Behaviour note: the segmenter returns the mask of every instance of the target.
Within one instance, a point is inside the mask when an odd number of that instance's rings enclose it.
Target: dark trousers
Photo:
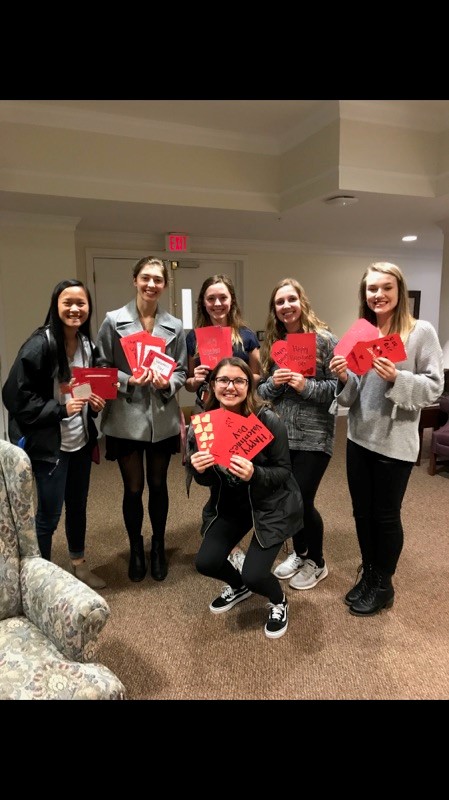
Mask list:
[[[402,550],[404,537],[401,516],[402,502],[413,467],[413,463],[388,457],[359,446],[348,439],[346,457],[347,475],[359,545],[363,564],[370,564],[379,571],[388,575],[394,574]]]
[[[87,516],[87,504],[91,467],[91,446],[88,442],[82,449],[72,452],[60,451],[58,460],[55,464],[47,461],[32,460],[32,467],[36,483],[37,495],[36,530],[41,556],[51,561],[52,536],[59,523],[64,502],[65,504],[65,528],[70,558],[75,559],[84,557]]]
[[[292,537],[294,549],[297,555],[304,554],[307,550],[307,556],[320,567],[324,565],[323,552],[323,539],[324,527],[322,518],[315,506],[314,501],[321,481],[330,461],[330,457],[327,453],[319,451],[310,451],[290,450],[290,458],[294,476],[300,488],[304,504],[304,528]]]
[[[251,529],[252,523],[242,525],[237,519],[219,517],[208,529],[203,538],[201,546],[196,558],[195,565],[198,572],[209,577],[216,578],[236,589],[240,588],[244,584],[253,592],[268,598],[274,605],[283,602],[284,594],[279,581],[271,571],[274,562],[281,546],[281,542],[265,549],[260,546],[254,534],[252,538],[244,562],[242,576],[227,559],[232,550]]]

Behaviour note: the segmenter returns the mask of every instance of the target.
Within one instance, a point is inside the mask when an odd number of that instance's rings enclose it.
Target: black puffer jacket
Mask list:
[[[17,444],[21,436],[25,438],[24,448],[31,460],[40,460],[56,462],[59,456],[61,441],[61,420],[69,416],[65,404],[60,404],[54,398],[54,379],[57,375],[58,368],[56,359],[52,354],[48,338],[45,329],[40,329],[22,345],[12,367],[2,392],[3,403],[8,411],[8,434],[12,443]],[[88,410],[88,437],[93,449],[96,443],[98,434],[91,410],[89,405]],[[90,360],[90,346],[86,337],[80,333],[86,355]]]
[[[284,541],[298,532],[303,528],[303,502],[300,490],[292,472],[286,427],[282,420],[271,409],[263,408],[258,415],[260,420],[274,434],[274,439],[253,459],[254,473],[249,482],[235,478],[222,466],[216,465],[199,474],[190,463],[191,454],[196,451],[197,447],[192,425],[190,425],[187,438],[187,455],[186,466],[188,479],[191,475],[198,484],[210,487],[211,495],[203,510],[203,523],[201,531],[203,535],[217,516],[246,518],[253,522],[254,532],[260,545],[265,548]]]

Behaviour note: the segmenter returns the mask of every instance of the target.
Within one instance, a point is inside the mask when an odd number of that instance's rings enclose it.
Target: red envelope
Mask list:
[[[384,337],[379,337],[371,341],[358,342],[354,347],[352,351],[356,359],[358,367],[358,374],[364,374],[372,368],[373,359],[379,357],[384,357],[396,363],[407,359],[407,355],[402,340],[398,334],[392,334]]]
[[[365,319],[363,318],[358,319],[342,337],[334,348],[334,354],[343,356],[346,358],[353,348],[358,342],[373,340],[378,334],[377,328]]]
[[[232,349],[231,328],[228,326],[206,326],[204,327],[195,329],[195,333],[198,349],[200,359],[200,363],[209,366],[212,370],[222,358],[228,357],[232,357],[233,353]]]
[[[118,373],[118,369],[102,367],[94,368],[90,368],[72,367],[72,375],[75,381],[70,384],[70,390],[73,395],[73,389],[81,385],[90,385],[91,389],[91,393],[95,394],[105,399],[116,399],[117,395]]]

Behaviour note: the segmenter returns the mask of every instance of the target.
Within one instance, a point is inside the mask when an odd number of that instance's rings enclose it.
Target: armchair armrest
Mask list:
[[[70,659],[79,662],[94,661],[97,639],[110,615],[110,609],[106,601],[98,593],[58,566],[37,556],[23,558],[21,562],[20,581],[23,611],[28,620],[50,639],[60,652]]]

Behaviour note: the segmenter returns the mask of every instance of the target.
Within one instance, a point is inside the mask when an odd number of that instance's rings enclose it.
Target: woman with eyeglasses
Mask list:
[[[187,440],[187,469],[198,484],[210,487],[210,499],[203,510],[202,543],[195,562],[196,568],[201,574],[221,580],[225,584],[220,595],[210,603],[209,609],[214,614],[225,613],[254,593],[267,598],[270,611],[264,630],[267,638],[279,638],[286,632],[288,624],[288,602],[280,583],[271,570],[283,542],[302,526],[303,505],[300,490],[293,476],[289,456],[287,431],[283,422],[256,393],[253,375],[249,365],[237,356],[221,360],[212,371],[209,379],[210,395],[205,405],[205,411],[222,409],[242,416],[242,426],[245,418],[253,413],[273,435],[274,439],[251,460],[239,455],[231,456],[229,469],[217,464],[209,449],[198,451],[192,422],[189,428]],[[253,532],[241,574],[228,559],[229,553],[251,529]]]
[[[260,343],[255,333],[244,322],[233,283],[226,274],[216,274],[204,280],[198,296],[194,329],[187,334],[186,341],[188,356],[188,376],[184,386],[189,392],[196,392],[196,410],[203,410],[209,391],[210,366],[201,363],[196,340],[195,329],[211,326],[231,327],[232,354],[243,359],[250,366],[256,385],[260,378]],[[236,547],[229,556],[230,560],[241,572],[245,554],[241,547]]]
[[[324,527],[322,518],[315,504],[315,497],[332,455],[336,429],[336,419],[328,410],[334,398],[336,379],[329,366],[338,339],[330,332],[328,325],[317,317],[303,288],[294,278],[285,278],[277,283],[271,294],[265,336],[261,351],[263,377],[258,386],[258,392],[263,398],[272,402],[274,408],[284,421],[287,428],[291,463],[294,475],[301,491],[304,503],[304,529],[293,534],[293,551],[275,570],[275,574],[283,580],[290,579],[289,587],[299,590],[310,590],[328,575],[328,569],[324,559],[323,546]],[[316,333],[316,370],[314,376],[306,376],[300,372],[278,365],[272,357],[271,349],[275,342],[285,340],[288,334]]]

